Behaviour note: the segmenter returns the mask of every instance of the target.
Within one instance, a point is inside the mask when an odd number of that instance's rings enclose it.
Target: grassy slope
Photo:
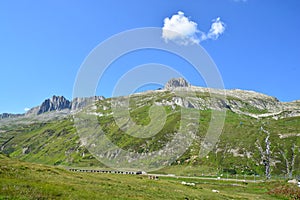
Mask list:
[[[60,168],[18,161],[6,157],[0,154],[0,199],[94,199],[186,199],[238,199],[288,199],[282,197],[266,194],[270,189],[283,184],[278,182],[264,183],[258,183],[240,184],[222,181],[204,181],[188,179],[162,178],[159,180],[149,180],[146,176],[132,175],[97,174],[70,172]],[[196,183],[196,186],[186,186],[181,184],[181,181],[192,182]],[[221,191],[213,194],[212,189]]]
[[[84,147],[80,145],[79,138],[76,134],[71,118],[68,119],[46,123],[39,124],[25,125],[21,127],[13,128],[2,134],[2,138],[8,138],[15,137],[4,147],[3,153],[8,154],[13,157],[32,162],[54,165],[90,166],[97,165],[97,166],[101,165]]]
[[[244,173],[248,174],[255,173],[263,175],[264,168],[260,163],[260,158],[258,150],[254,143],[258,140],[263,145],[265,134],[260,131],[261,124],[265,123],[265,129],[269,130],[271,134],[271,145],[274,158],[279,161],[272,169],[272,174],[284,175],[285,165],[283,158],[279,153],[279,149],[285,149],[288,157],[290,157],[290,151],[293,144],[300,146],[300,137],[293,136],[282,139],[279,138],[278,134],[300,133],[300,117],[296,117],[277,120],[269,119],[259,120],[243,115],[239,115],[229,111],[227,113],[224,129],[219,141],[214,151],[210,153],[208,158],[196,158],[200,149],[201,141],[205,134],[210,120],[210,110],[205,110],[200,112],[198,139],[193,144],[188,151],[171,166],[159,172],[165,173],[174,173],[180,175],[194,175],[223,173],[223,170],[234,170],[238,173]],[[12,138],[4,147],[3,152],[13,157],[32,162],[54,165],[58,165],[88,167],[103,167],[80,143],[71,118],[63,120],[46,123],[27,125],[12,127],[1,127],[5,132],[0,133],[0,146],[9,139]],[[165,109],[168,115],[167,120],[163,129],[153,137],[145,139],[137,139],[122,132],[116,124],[112,116],[99,117],[99,122],[109,138],[116,144],[121,147],[132,151],[145,152],[154,151],[161,148],[172,136],[172,135],[178,128],[178,121],[180,118],[180,107],[176,107],[173,111],[170,106],[166,106]],[[150,122],[148,112],[151,104],[155,101],[167,100],[172,98],[172,94],[166,93],[160,93],[155,96],[151,95],[135,96],[130,99],[131,117],[137,124],[146,125]],[[109,99],[99,102],[98,111],[105,114],[111,113]],[[300,153],[296,150],[295,174],[300,174]],[[230,149],[234,149],[239,156],[233,155]],[[248,153],[251,153],[251,159],[244,156]],[[179,167],[176,163],[180,163]]]

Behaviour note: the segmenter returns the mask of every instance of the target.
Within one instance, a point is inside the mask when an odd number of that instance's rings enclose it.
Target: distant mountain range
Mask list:
[[[53,112],[63,111],[67,113],[68,113],[72,110],[77,110],[81,109],[86,106],[87,102],[91,100],[96,100],[94,101],[102,100],[105,98],[101,96],[90,97],[86,98],[74,98],[72,102],[68,100],[63,96],[55,96],[55,95],[50,98],[43,101],[41,105],[31,108],[30,110],[23,114],[18,114],[4,113],[0,114],[0,119],[11,118],[26,117],[24,116],[40,115],[44,113]]]
[[[167,82],[163,90],[169,91],[181,89],[186,89],[195,92],[206,93],[208,97],[210,94],[215,95],[220,95],[224,96],[226,100],[221,102],[215,103],[214,104],[205,98],[194,99],[188,102],[184,101],[180,102],[170,102],[173,104],[178,104],[182,106],[190,105],[188,106],[199,109],[229,109],[234,112],[241,114],[245,114],[257,118],[271,116],[275,118],[280,117],[287,117],[300,116],[300,100],[291,102],[279,102],[277,98],[252,91],[241,90],[237,89],[233,90],[223,90],[191,86],[187,81],[182,78],[174,78]],[[100,101],[106,99],[102,96],[75,98],[71,101],[62,96],[55,96],[43,101],[41,105],[32,108],[24,114],[18,114],[4,113],[0,114],[0,119],[25,117],[44,114],[50,112],[61,112],[68,114],[72,111],[80,110],[86,106],[89,101]],[[199,107],[200,104],[203,108]],[[200,99],[202,103],[199,102]]]

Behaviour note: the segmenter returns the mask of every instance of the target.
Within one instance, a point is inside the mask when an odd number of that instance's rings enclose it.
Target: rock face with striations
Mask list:
[[[53,97],[45,100],[44,101],[41,105],[33,108],[28,111],[25,115],[39,115],[47,112],[54,111],[59,111],[67,109],[71,109],[71,101],[67,100],[65,97],[61,96],[56,96],[54,95]]]
[[[44,101],[39,108],[39,110],[37,112],[38,115],[46,112],[53,111],[59,111],[65,109],[70,109],[71,107],[71,102],[64,97],[62,96],[53,96],[53,97]]]
[[[101,96],[87,97],[75,98],[71,101],[67,100],[65,97],[61,96],[52,96],[54,97],[44,100],[44,101],[41,105],[33,108],[29,110],[26,114],[27,116],[30,115],[38,115],[49,112],[54,111],[65,111],[63,112],[68,113],[71,111],[76,111],[81,109],[93,102],[97,101],[102,100],[105,98]]]
[[[185,79],[181,78],[174,78],[170,80],[165,84],[165,89],[167,90],[171,90],[175,88],[182,87],[189,87],[191,86]]]

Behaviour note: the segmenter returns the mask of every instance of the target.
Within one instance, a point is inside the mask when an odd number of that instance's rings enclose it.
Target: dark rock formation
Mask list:
[[[174,78],[170,80],[166,83],[165,88],[165,89],[170,90],[175,89],[173,88],[184,87],[189,87],[191,86],[185,79],[181,78]]]
[[[47,99],[39,106],[33,108],[29,110],[26,114],[27,116],[30,115],[39,115],[47,112],[56,111],[66,111],[66,113],[70,112],[71,110],[74,111],[81,109],[86,106],[93,102],[97,101],[102,100],[105,98],[101,96],[87,97],[74,98],[73,101],[68,101],[65,97],[61,96],[53,96],[52,98],[48,99]]]
[[[65,109],[71,109],[71,102],[64,97],[62,96],[53,96],[53,97],[44,101],[39,108],[38,112],[37,110],[37,115],[47,112],[52,111],[59,111]]]

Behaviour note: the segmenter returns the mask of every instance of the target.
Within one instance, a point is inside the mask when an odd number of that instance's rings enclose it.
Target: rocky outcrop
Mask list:
[[[49,112],[56,111],[65,111],[64,113],[68,114],[72,109],[73,112],[81,109],[93,102],[97,101],[102,100],[105,98],[101,96],[75,98],[71,101],[67,100],[65,97],[61,96],[53,96],[52,98],[48,99],[47,99],[39,106],[33,108],[29,110],[26,114],[27,116],[30,115],[38,115]]]
[[[172,79],[167,83],[165,87],[165,91],[180,92],[186,92],[188,98],[176,97],[171,100],[164,101],[155,103],[161,105],[170,105],[173,107],[175,105],[188,108],[193,108],[201,110],[205,110],[209,109],[216,110],[222,110],[227,109],[233,112],[250,116],[256,118],[272,117],[275,119],[283,118],[300,116],[300,104],[299,100],[291,102],[280,102],[277,98],[253,91],[234,89],[229,90],[223,89],[208,88],[193,86],[189,85],[184,79],[181,78],[177,79]]]
[[[170,90],[181,87],[189,87],[191,86],[185,79],[181,78],[174,78],[170,80],[166,83],[164,88],[167,90]]]
[[[64,97],[62,96],[53,96],[53,97],[44,101],[39,108],[38,112],[37,110],[37,115],[47,112],[54,111],[58,111],[66,109],[71,109],[71,102]]]
[[[95,96],[93,97],[83,97],[79,98],[79,97],[73,99],[71,109],[72,111],[76,111],[81,109],[85,107],[91,103],[97,101],[103,100],[106,99],[102,96]]]
[[[56,96],[54,95],[53,97],[48,99],[44,100],[40,106],[35,107],[31,109],[25,114],[26,116],[31,115],[39,115],[48,112],[55,111],[59,111],[67,109],[71,109],[71,102],[64,97],[62,96]]]
[[[23,114],[17,114],[7,113],[3,113],[1,114],[0,115],[0,119],[12,118],[21,117],[25,115]]]

